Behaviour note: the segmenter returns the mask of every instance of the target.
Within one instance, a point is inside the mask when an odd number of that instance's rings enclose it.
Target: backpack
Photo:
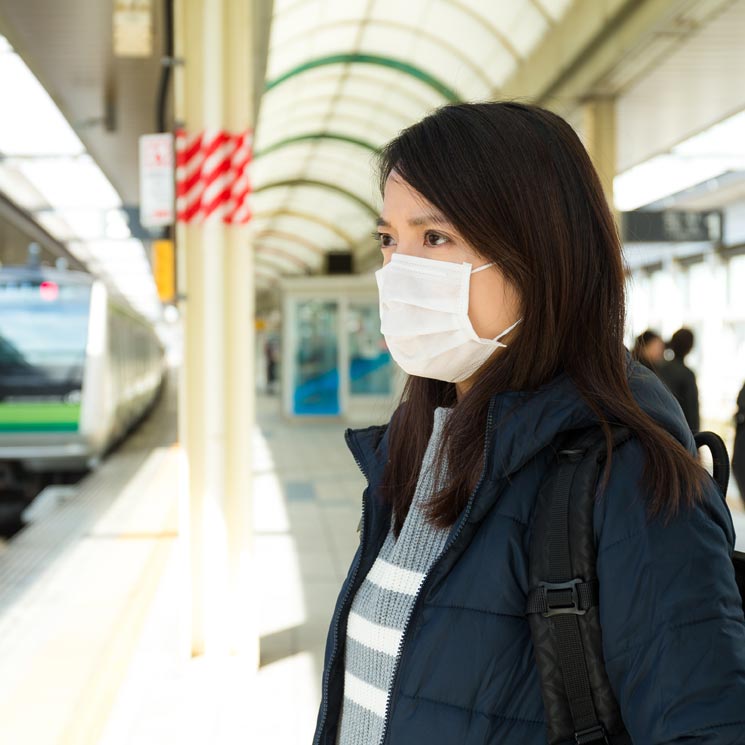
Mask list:
[[[599,611],[599,599],[593,519],[596,486],[607,454],[605,437],[600,426],[565,433],[555,445],[556,465],[550,471],[539,490],[530,549],[529,592],[526,607],[545,707],[549,745],[562,743],[628,745],[632,742],[627,733],[604,667]],[[708,446],[715,462],[713,476],[724,497],[729,479],[729,460],[725,444],[714,432],[702,432],[695,435],[696,447]],[[745,553],[734,552],[733,560],[741,596],[745,597]],[[614,450],[633,436],[625,426],[611,425]]]

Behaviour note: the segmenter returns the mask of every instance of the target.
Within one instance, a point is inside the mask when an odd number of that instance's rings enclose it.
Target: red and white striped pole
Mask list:
[[[248,169],[251,162],[254,90],[254,3],[243,0],[177,0],[175,7],[176,56],[185,62],[176,68],[175,113],[184,130],[177,133],[177,239],[184,328],[184,362],[179,401],[180,441],[187,455],[183,483],[182,532],[188,539],[190,572],[189,643],[191,655],[239,654],[255,669],[258,665],[258,639],[253,609],[251,503],[251,439],[254,416],[253,333],[254,299],[253,254],[248,233],[250,185]]]
[[[176,131],[176,171],[177,219],[183,222],[199,222],[215,216],[227,224],[246,224],[250,218],[249,198],[251,191],[248,170],[252,157],[252,131],[235,134],[219,130],[200,132],[189,136],[184,129]]]

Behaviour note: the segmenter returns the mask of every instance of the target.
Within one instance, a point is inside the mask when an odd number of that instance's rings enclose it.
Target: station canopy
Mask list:
[[[336,250],[351,251],[360,270],[374,266],[376,246],[371,236],[380,207],[374,172],[374,152],[398,133],[444,103],[496,99],[502,86],[571,6],[571,0],[356,0],[275,0],[265,87],[257,124],[253,167],[252,232],[256,255],[257,286],[269,286],[281,275],[323,272],[325,253]]]

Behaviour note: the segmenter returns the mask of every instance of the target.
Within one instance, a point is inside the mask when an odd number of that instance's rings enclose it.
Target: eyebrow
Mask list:
[[[419,215],[408,220],[408,225],[414,227],[430,224],[445,225],[450,225],[449,221],[441,213],[433,212]],[[378,227],[391,227],[390,223],[381,217],[379,217],[376,223]]]

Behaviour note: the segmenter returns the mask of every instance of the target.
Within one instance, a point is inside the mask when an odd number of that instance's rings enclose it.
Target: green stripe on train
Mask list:
[[[15,432],[57,432],[78,431],[79,425],[80,403],[49,402],[37,403],[0,403],[0,433]]]

